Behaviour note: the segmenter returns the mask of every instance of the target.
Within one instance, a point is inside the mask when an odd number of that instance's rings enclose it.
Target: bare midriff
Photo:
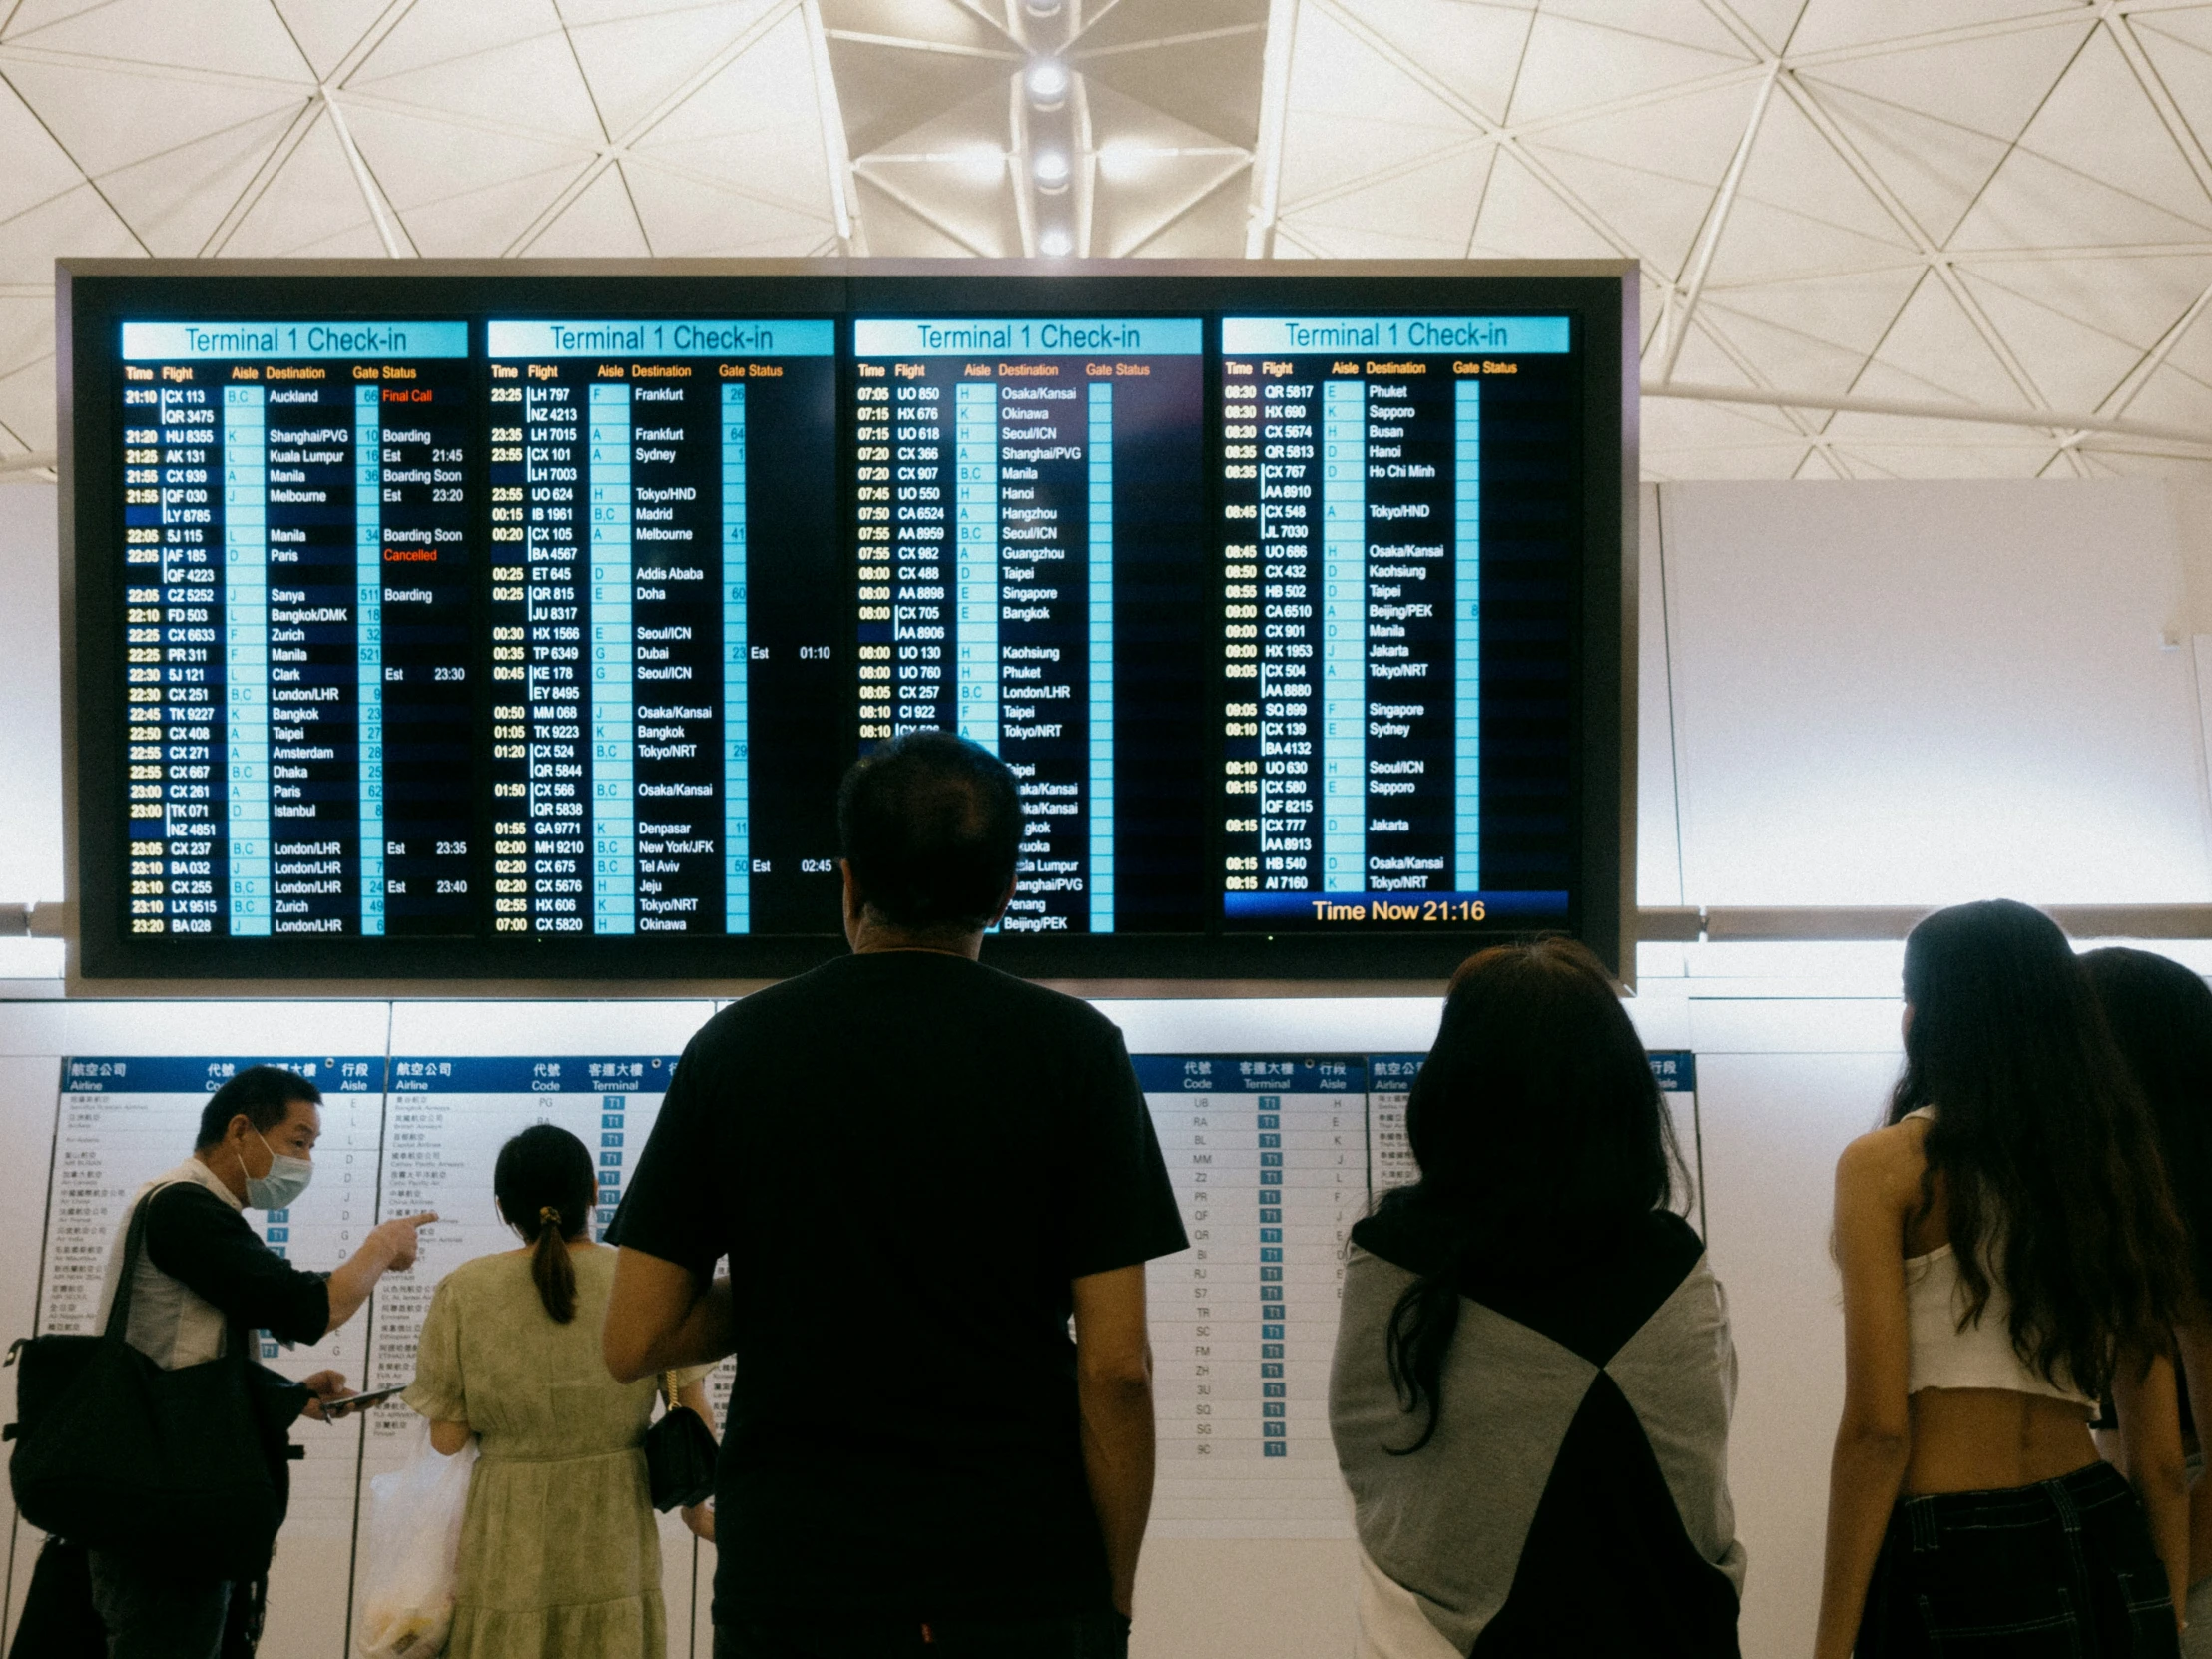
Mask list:
[[[2099,1460],[2088,1428],[2089,1407],[2054,1397],[2000,1389],[1926,1389],[1910,1396],[1911,1450],[1903,1488],[1907,1496],[2012,1488],[2062,1476]]]

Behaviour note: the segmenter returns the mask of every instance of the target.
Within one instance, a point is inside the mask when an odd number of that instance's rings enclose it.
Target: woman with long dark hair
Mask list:
[[[1356,1501],[1363,1659],[1443,1659],[1455,1653],[1733,1656],[1743,1565],[1724,1468],[1736,1367],[1722,1295],[1695,1230],[1673,1209],[1681,1163],[1645,1052],[1602,965],[1580,944],[1555,940],[1483,950],[1453,976],[1436,1040],[1409,1094],[1406,1129],[1420,1179],[1387,1195],[1353,1232],[1332,1383],[1334,1443]]]
[[[467,1261],[439,1283],[420,1336],[415,1380],[403,1398],[431,1422],[432,1444],[448,1456],[481,1437],[463,1525],[448,1659],[660,1659],[667,1649],[658,1529],[650,1501],[642,1443],[653,1410],[656,1382],[621,1384],[610,1379],[600,1354],[616,1251],[595,1243],[588,1228],[598,1194],[596,1165],[582,1141],[560,1126],[539,1123],[508,1140],[494,1165],[494,1194],[500,1215],[525,1241],[522,1250]],[[711,1422],[698,1377],[685,1374],[681,1399]]]
[[[2188,1288],[2174,1334],[2181,1370],[2181,1433],[2201,1466],[2202,1425],[2212,1422],[2212,990],[2195,971],[2167,957],[2136,949],[2110,948],[2089,952],[2080,961],[2105,1013],[2128,1073],[2150,1109],[2168,1181],[2187,1239]],[[2195,1474],[2189,1495],[2189,1590],[2183,1646],[2190,1659],[2212,1659],[2212,1483]]]
[[[2183,1243],[2143,1102],[2127,1079],[2088,980],[2060,928],[2037,909],[2002,900],[1954,906],[1925,918],[1909,937],[1904,963],[1905,1064],[1883,1128],[1851,1144],[1837,1166],[1835,1247],[1843,1282],[1847,1386],[1832,1468],[1817,1659],[1934,1654],[2173,1655],[2186,1575],[2186,1499],[2169,1345],[2184,1293]],[[2132,1483],[2095,1454],[2087,1423],[2105,1390],[2115,1395]]]

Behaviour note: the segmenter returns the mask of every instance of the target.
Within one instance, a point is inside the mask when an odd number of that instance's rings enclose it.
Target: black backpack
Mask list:
[[[234,1328],[223,1358],[166,1372],[124,1339],[152,1192],[133,1212],[106,1332],[96,1336],[47,1335],[14,1344],[9,1359],[18,1369],[17,1417],[5,1433],[16,1442],[8,1473],[17,1506],[25,1520],[76,1545],[154,1560],[184,1577],[249,1581],[265,1574],[287,1503],[288,1429],[308,1400],[304,1387],[248,1360],[246,1335]]]

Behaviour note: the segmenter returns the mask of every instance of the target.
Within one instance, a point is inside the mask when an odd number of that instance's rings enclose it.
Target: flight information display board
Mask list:
[[[116,417],[123,504],[131,932],[140,935],[409,934],[469,932],[475,910],[469,892],[472,582],[468,459],[476,438],[467,327],[458,321],[124,323]]]
[[[830,919],[831,806],[843,736],[835,705],[840,617],[834,567],[822,557],[833,494],[835,370],[830,320],[491,320],[488,327],[494,549],[506,554],[492,568],[495,930],[605,935],[819,931]]]
[[[1194,777],[1206,756],[1188,712],[1207,687],[1200,662],[1176,646],[1177,625],[1205,600],[1202,326],[1197,318],[859,319],[855,322],[855,522],[859,735],[863,752],[902,732],[951,730],[1001,755],[1018,777],[1025,819],[1017,892],[1001,925],[1008,932],[1114,932],[1123,914],[1139,927],[1185,931],[1203,927],[1203,825],[1160,810],[1161,780]]]
[[[1221,395],[1226,518],[1251,536],[1224,545],[1226,863],[1224,913],[1233,927],[1332,929],[1508,921],[1528,926],[1565,926],[1570,912],[1572,579],[1576,501],[1571,442],[1577,388],[1566,316],[1225,317]]]
[[[1620,964],[1629,877],[1624,585],[1633,285],[1613,267],[1485,275],[1472,266],[1260,274],[1167,265],[1047,274],[828,265],[615,275],[437,266],[289,275],[65,262],[71,492],[63,550],[76,605],[68,698],[78,978],[771,978],[842,950],[835,790],[849,766],[907,732],[952,731],[1000,755],[1017,778],[1023,818],[1014,892],[986,947],[1008,969],[1068,978],[1436,978],[1484,940],[1562,930]]]

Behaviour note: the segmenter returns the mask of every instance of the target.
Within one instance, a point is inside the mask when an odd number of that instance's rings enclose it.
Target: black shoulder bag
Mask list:
[[[718,1447],[711,1428],[693,1409],[678,1402],[674,1373],[664,1373],[661,1382],[667,1410],[648,1430],[644,1442],[651,1500],[657,1511],[697,1505],[714,1492]]]
[[[35,1525],[81,1546],[154,1560],[184,1576],[236,1581],[258,1578],[267,1570],[285,1507],[288,1428],[307,1402],[304,1388],[250,1363],[235,1327],[223,1358],[167,1372],[125,1340],[137,1268],[143,1248],[150,1193],[132,1214],[110,1319],[101,1336],[43,1336],[14,1344],[10,1360],[18,1360],[18,1396],[10,1481],[19,1512]]]

